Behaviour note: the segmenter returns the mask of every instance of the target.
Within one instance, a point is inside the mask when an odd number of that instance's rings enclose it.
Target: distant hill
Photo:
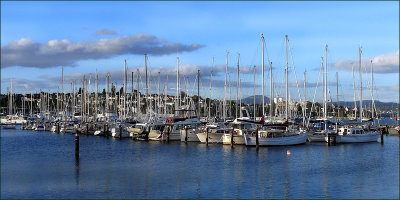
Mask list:
[[[253,104],[254,100],[254,97],[252,96],[248,96],[250,97],[247,97],[243,99],[242,98],[242,103],[247,104]],[[256,104],[261,104],[262,102],[262,95],[256,95],[255,98],[256,96],[255,101],[256,99]],[[264,96],[264,101],[265,103],[269,103],[269,101],[270,101],[268,97]]]

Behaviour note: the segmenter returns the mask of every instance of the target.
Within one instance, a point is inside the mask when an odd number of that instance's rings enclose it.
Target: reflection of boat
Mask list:
[[[388,129],[389,135],[397,135],[398,136],[400,132],[400,126],[396,126],[395,128],[390,128]]]
[[[44,125],[38,125],[35,129],[35,131],[44,131],[45,129]]]
[[[16,125],[14,124],[6,124],[2,126],[4,127],[2,128],[7,129],[16,129]]]
[[[338,129],[338,134],[336,137],[336,143],[354,143],[373,142],[377,142],[378,139],[380,134],[376,131],[372,130],[365,130],[362,128],[358,128],[350,127],[352,128],[346,127],[342,127]],[[328,142],[328,137],[325,137],[325,141]]]

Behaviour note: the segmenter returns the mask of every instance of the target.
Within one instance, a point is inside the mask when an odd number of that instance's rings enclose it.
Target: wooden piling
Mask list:
[[[60,125],[58,121],[57,124],[57,133],[60,133]]]
[[[206,145],[208,145],[208,127],[206,127]]]
[[[331,137],[332,136],[328,135],[328,146],[330,146],[331,142]]]
[[[234,129],[233,127],[231,133],[231,137],[230,144],[231,142],[231,147],[233,147],[234,142],[233,137],[234,139]]]
[[[89,133],[89,123],[87,123],[86,126],[86,133],[84,134],[88,135]]]
[[[334,136],[333,141],[334,146],[336,146],[336,137],[338,136]]]
[[[381,144],[384,144],[383,133],[382,128],[380,132],[381,140]]]
[[[78,132],[79,131],[75,130],[75,157],[78,158],[79,158],[79,139]]]
[[[184,127],[185,133],[185,143],[187,143],[188,137],[188,131],[187,126]]]
[[[169,138],[170,128],[169,126],[166,127],[167,131],[166,129],[167,133],[167,142],[169,142]]]
[[[122,126],[123,125],[119,124],[119,138],[122,138]]]
[[[256,137],[256,147],[258,150],[259,146],[259,137],[258,132],[258,128],[257,126],[255,131]]]

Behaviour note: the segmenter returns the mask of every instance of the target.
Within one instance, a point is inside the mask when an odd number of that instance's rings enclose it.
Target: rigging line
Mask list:
[[[299,101],[302,102],[301,93],[299,89],[299,86],[297,76],[295,69],[294,61],[292,52],[290,42],[288,41],[289,48],[291,55],[291,59],[294,72],[294,73],[296,80],[296,84],[298,92],[299,97]],[[301,108],[304,109],[304,106]]]
[[[309,115],[307,122],[307,127],[308,127],[310,122],[312,110],[313,110],[315,103],[316,94],[317,92],[320,79],[321,73],[322,75],[323,66],[324,65],[322,65],[319,72],[318,76],[318,80],[316,84],[315,90],[312,102],[312,104]]]

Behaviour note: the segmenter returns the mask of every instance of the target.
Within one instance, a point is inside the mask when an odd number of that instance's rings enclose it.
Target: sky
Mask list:
[[[288,53],[288,76],[290,99],[304,100],[304,71],[306,75],[305,99],[311,101],[322,101],[321,56],[328,65],[328,75],[329,99],[352,102],[354,98],[359,99],[360,78],[358,61],[360,45],[362,50],[362,77],[363,99],[371,99],[371,59],[374,70],[374,99],[386,102],[398,102],[399,96],[399,1],[385,2],[248,2],[159,2],[91,2],[7,2],[1,1],[1,93],[5,94],[13,80],[13,91],[17,93],[61,90],[61,75],[64,68],[64,91],[71,91],[71,82],[75,80],[79,88],[83,77],[91,81],[91,91],[94,91],[94,81],[96,70],[98,71],[100,91],[105,87],[106,75],[110,72],[111,82],[120,87],[123,81],[124,60],[126,60],[129,74],[127,90],[131,89],[131,76],[133,71],[135,90],[137,83],[137,69],[139,69],[139,87],[143,92],[145,57],[146,53],[151,92],[158,92],[158,72],[160,72],[160,89],[162,94],[168,79],[168,94],[176,94],[176,70],[178,56],[181,76],[181,90],[187,89],[190,95],[197,94],[197,70],[200,70],[200,96],[209,97],[211,69],[213,69],[212,86],[212,98],[236,99],[237,67],[239,62],[241,89],[239,93],[242,98],[254,95],[254,83],[257,95],[262,94],[262,49],[261,34],[265,37],[264,54],[264,91],[266,96],[270,96],[270,62],[272,62],[272,74],[274,96],[285,96],[284,75],[286,63],[286,49]],[[224,74],[228,63],[228,78]],[[288,35],[288,43],[286,48],[285,35]],[[225,78],[228,86],[224,93]],[[329,46],[325,54],[325,45]],[[254,78],[254,65],[256,72]]]

